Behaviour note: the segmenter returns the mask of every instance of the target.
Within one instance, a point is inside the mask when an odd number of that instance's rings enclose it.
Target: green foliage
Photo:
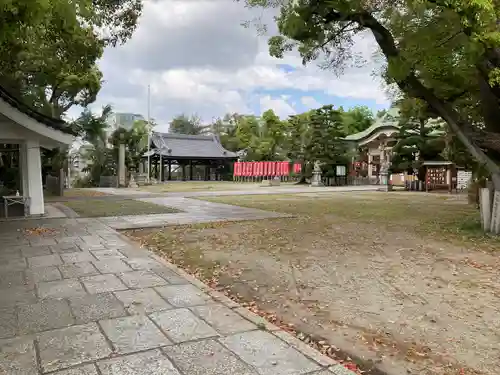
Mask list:
[[[434,161],[443,159],[442,154],[445,144],[444,123],[433,118],[433,114],[426,103],[417,99],[407,98],[400,101],[398,104],[400,111],[400,130],[396,138],[396,143],[393,148],[393,152],[391,170],[395,172],[411,171],[415,169],[420,170],[424,161]],[[419,178],[423,179],[424,170],[419,173]]]
[[[102,76],[96,65],[106,46],[126,41],[132,34],[141,11],[141,0],[78,0],[77,2],[69,0],[7,0],[0,3],[0,53],[3,57],[0,61],[0,84],[15,96],[21,97],[29,104],[48,115],[61,118],[72,105],[86,106],[94,101],[101,86]]]
[[[386,57],[386,68],[382,76],[390,83],[396,84],[407,96],[421,99],[434,111],[435,115],[443,118],[460,141],[479,163],[486,166],[495,182],[495,187],[500,188],[500,167],[497,162],[500,158],[500,91],[498,75],[500,67],[500,7],[498,0],[455,0],[451,1],[439,0],[426,1],[416,0],[404,0],[397,3],[389,2],[369,2],[358,0],[302,0],[296,1],[264,0],[246,0],[249,6],[279,7],[279,15],[276,19],[279,35],[269,40],[270,53],[278,58],[296,46],[305,63],[318,59],[324,60],[322,66],[339,71],[350,61],[357,61],[352,49],[354,38],[365,32],[371,33],[380,51]]]
[[[133,170],[138,171],[140,162],[144,153],[147,149],[149,125],[146,121],[139,120],[135,122],[130,130],[119,128],[112,133],[110,140],[113,150],[113,155],[115,163],[118,164],[119,146],[124,143],[125,146],[125,163],[127,170]]]
[[[89,182],[94,186],[98,186],[101,175],[115,175],[117,168],[112,149],[108,148],[106,130],[108,126],[107,121],[108,117],[112,114],[112,107],[108,105],[102,108],[101,115],[94,114],[90,109],[86,108],[84,110],[74,123],[75,128],[78,129],[81,139],[86,143],[92,146],[90,149],[85,151],[82,157],[88,161],[87,166],[82,172],[89,172]]]
[[[172,133],[192,135],[200,135],[206,133],[209,129],[209,127],[201,124],[201,119],[197,116],[193,116],[189,117],[184,114],[175,117],[170,123],[169,128],[169,132]]]
[[[260,125],[260,135],[256,143],[254,138],[253,147],[258,156],[258,160],[281,160],[283,153],[284,140],[286,125],[274,112],[273,110],[268,110],[263,113]]]
[[[373,112],[366,106],[356,106],[345,112],[342,108],[341,110],[343,119],[344,131],[346,135],[354,134],[362,131],[370,127],[374,122]]]
[[[332,105],[326,105],[318,109],[311,111],[310,120],[310,135],[307,143],[305,147],[305,159],[311,163],[318,161],[321,163],[323,171],[325,172],[327,177],[333,170],[333,166],[337,164],[343,164],[347,162],[345,157],[347,149],[343,139],[345,136],[342,112],[334,109]]]

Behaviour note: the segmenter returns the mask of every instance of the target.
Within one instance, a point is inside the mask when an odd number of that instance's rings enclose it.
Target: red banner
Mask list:
[[[250,162],[245,162],[245,175],[243,175],[247,177],[251,176],[251,166]]]
[[[294,174],[295,173],[297,174],[301,172],[302,165],[299,163],[295,163],[293,167]]]
[[[233,165],[233,176],[239,176],[240,170],[240,164],[239,162],[235,162]]]
[[[287,171],[288,162],[280,162],[280,176],[284,176],[288,175],[288,169]]]
[[[256,165],[257,171],[256,176],[263,176],[263,162],[257,162]]]

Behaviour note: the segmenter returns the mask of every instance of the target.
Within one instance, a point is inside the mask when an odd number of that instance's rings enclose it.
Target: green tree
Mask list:
[[[73,105],[85,106],[94,101],[101,86],[102,75],[96,66],[97,60],[101,57],[105,47],[127,40],[134,30],[141,11],[141,0],[79,0],[77,4],[70,0],[10,0],[0,5],[0,52],[2,56],[0,63],[0,84],[13,95],[22,98],[29,104],[48,115],[59,118]]]
[[[271,54],[276,57],[282,57],[284,53],[297,47],[305,64],[322,56],[327,60],[325,66],[338,68],[352,57],[350,46],[357,34],[369,31],[387,62],[384,76],[389,83],[395,83],[406,95],[424,100],[436,114],[446,121],[452,131],[479,163],[484,165],[491,175],[496,189],[500,191],[500,167],[497,162],[500,152],[500,49],[500,5],[498,0],[457,0],[453,1],[437,0],[405,0],[398,2],[397,6],[392,2],[352,0],[303,0],[293,1],[267,0],[246,0],[250,6],[279,6],[279,15],[276,19],[280,35],[269,40]]]
[[[356,106],[347,111],[343,111],[342,114],[344,127],[344,131],[346,135],[353,134],[360,132],[366,129],[372,125],[374,121],[373,112],[366,106]]]
[[[334,109],[332,105],[326,105],[318,109],[311,111],[310,120],[310,135],[305,150],[305,159],[311,164],[318,160],[321,163],[322,169],[326,176],[330,176],[334,175],[333,165],[338,164],[343,164],[347,162],[346,157],[346,146],[343,138],[345,137],[342,112]]]
[[[90,109],[86,108],[76,120],[74,126],[78,129],[81,139],[92,146],[92,147],[81,156],[89,161],[85,172],[89,172],[89,183],[94,186],[98,186],[101,175],[112,175],[116,173],[116,165],[112,149],[107,147],[107,135],[106,130],[108,126],[107,120],[112,113],[112,107],[108,105],[103,107],[102,111],[100,115],[93,113]]]
[[[287,157],[292,161],[300,163],[302,167],[299,183],[306,183],[306,177],[311,173],[308,170],[308,160],[306,160],[306,148],[310,141],[310,129],[311,113],[314,111],[309,111],[301,114],[290,116],[287,123],[288,127],[287,148]]]
[[[110,137],[110,142],[112,146],[114,160],[117,165],[118,163],[120,143],[125,145],[125,165],[128,170],[133,170],[138,171],[140,162],[144,153],[147,149],[148,135],[148,131],[150,131],[150,126],[145,120],[135,121],[131,129],[119,128],[114,131]]]
[[[212,123],[211,128],[212,133],[218,136],[223,147],[231,151],[235,152],[245,148],[242,144],[238,137],[238,125],[242,120],[244,116],[240,115],[236,113],[229,113],[224,115],[223,119],[219,118]]]
[[[261,134],[261,130],[259,122],[256,116],[250,115],[245,115],[238,119],[237,124],[236,134],[239,144],[240,150],[246,150],[248,160],[260,160],[258,152],[258,147],[259,141]]]
[[[435,119],[435,115],[426,103],[418,99],[410,98],[406,98],[398,102],[400,110],[400,128],[393,151],[391,170],[395,172],[408,171],[413,174],[413,170],[418,170],[418,176],[419,180],[425,180],[425,170],[422,166],[423,162],[428,161],[442,160],[442,153],[445,147],[444,128],[444,122]]]
[[[198,116],[193,116],[189,117],[185,114],[181,114],[173,118],[170,123],[169,130],[170,133],[184,134],[191,135],[199,135],[207,133],[210,129],[210,126],[202,125],[201,120]]]

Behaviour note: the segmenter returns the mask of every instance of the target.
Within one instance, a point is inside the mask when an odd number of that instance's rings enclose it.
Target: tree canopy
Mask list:
[[[500,189],[500,167],[497,162],[500,156],[500,96],[500,0],[452,0],[403,0],[395,3],[390,1],[334,0],[245,0],[249,6],[279,7],[279,15],[276,20],[280,35],[272,37],[269,41],[270,51],[273,56],[282,57],[288,51],[297,48],[306,64],[321,57],[326,60],[323,65],[329,68],[340,68],[353,57],[351,48],[357,37],[369,32],[387,60],[383,75],[388,83],[395,84],[408,96],[420,99],[429,105],[435,115],[446,121],[452,132],[475,158],[488,169],[494,181],[496,189]]]
[[[0,4],[0,52],[2,56],[0,63],[0,84],[13,95],[21,98],[40,111],[48,115],[60,118],[73,105],[86,106],[94,101],[101,86],[102,75],[95,63],[102,55],[105,47],[124,42],[132,35],[141,11],[141,0],[78,0],[77,2],[69,0],[9,0]]]
[[[201,120],[197,115],[189,116],[185,115],[184,113],[173,118],[169,125],[169,132],[172,133],[184,134],[193,135],[200,135],[207,132],[208,127],[201,124]]]

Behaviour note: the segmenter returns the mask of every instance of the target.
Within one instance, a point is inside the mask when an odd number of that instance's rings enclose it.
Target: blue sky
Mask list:
[[[255,29],[242,27],[241,23],[256,16],[240,2],[229,0],[193,0],[189,1],[173,0],[151,1],[146,0],[143,14],[133,38],[122,46],[106,50],[100,65],[105,81],[94,109],[110,103],[116,112],[147,113],[147,86],[151,86],[151,115],[164,129],[173,116],[181,113],[199,115],[205,123],[228,112],[260,114],[267,109],[273,109],[281,118],[325,104],[347,108],[357,105],[366,105],[375,111],[390,106],[381,81],[373,77],[372,72],[381,66],[373,59],[375,42],[368,36],[360,36],[351,52],[365,56],[366,64],[360,68],[346,67],[342,75],[337,76],[332,72],[319,69],[315,62],[303,67],[300,56],[295,52],[291,52],[281,59],[270,57],[266,40],[273,32],[273,25],[271,20],[268,35],[259,35]]]

